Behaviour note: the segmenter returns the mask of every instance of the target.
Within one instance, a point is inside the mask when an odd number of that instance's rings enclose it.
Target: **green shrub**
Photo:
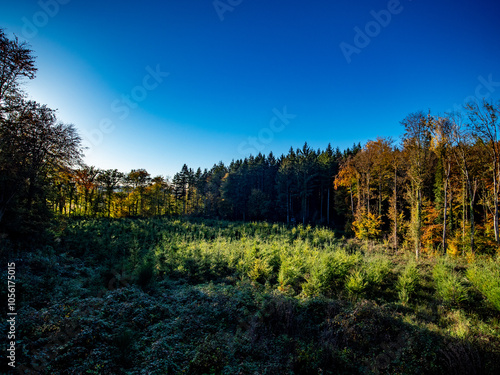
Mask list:
[[[338,249],[331,252],[322,254],[314,259],[311,270],[306,282],[302,285],[304,296],[332,295],[337,290],[341,289],[344,285],[348,274],[354,267],[360,263],[361,257],[360,253],[352,254],[348,254],[344,249]]]
[[[446,303],[451,304],[459,304],[467,299],[467,291],[460,279],[460,275],[455,271],[451,265],[441,258],[435,266],[432,273],[436,286],[437,295]]]
[[[469,267],[466,274],[468,278],[474,285],[488,300],[496,309],[500,311],[500,263],[498,259],[494,260],[485,260],[476,262]]]
[[[366,278],[369,284],[372,285],[377,286],[381,284],[389,273],[391,269],[391,262],[388,258],[382,257],[373,257],[368,259],[364,267],[366,274]]]
[[[256,258],[253,263],[252,267],[248,273],[248,275],[252,281],[262,283],[269,279],[272,269],[265,260],[258,258]]]
[[[19,311],[22,326],[19,363],[42,362],[51,374],[75,373],[228,374],[314,374],[321,368],[326,373],[360,374],[371,373],[499,373],[497,319],[494,311],[470,304],[464,309],[436,308],[433,296],[426,292],[428,285],[436,286],[437,294],[446,301],[460,301],[461,275],[449,265],[426,261],[408,264],[399,254],[389,255],[371,246],[364,251],[356,241],[338,242],[329,229],[300,227],[292,229],[278,224],[258,223],[236,223],[199,219],[137,219],[68,221],[68,228],[61,233],[61,241],[22,257],[16,292],[22,305]],[[499,307],[499,263],[491,261],[472,264],[467,276],[495,306]],[[414,308],[402,308],[390,302],[389,293],[397,293],[404,304],[411,302]],[[366,294],[377,301],[352,302]],[[316,298],[289,298],[303,291],[302,296],[320,296]],[[416,304],[412,299],[418,287],[422,289]],[[256,282],[266,282],[266,288],[255,287]],[[402,269],[392,271],[393,262]],[[0,293],[6,299],[7,291]]]
[[[189,365],[189,372],[192,374],[220,374],[227,360],[225,350],[227,344],[219,337],[208,335],[205,339],[196,349],[194,356]]]
[[[301,283],[304,279],[305,268],[304,261],[299,254],[292,256],[287,254],[282,257],[282,259],[278,275],[279,290],[285,291],[291,288],[295,291],[299,288]]]
[[[363,296],[365,291],[368,284],[367,278],[365,273],[361,269],[357,269],[348,276],[346,282],[345,286],[348,293],[352,298],[356,299]]]
[[[403,305],[407,304],[417,288],[420,276],[419,272],[417,268],[417,264],[413,261],[409,261],[406,266],[402,272],[399,276],[396,285],[396,289],[398,293],[398,296]]]

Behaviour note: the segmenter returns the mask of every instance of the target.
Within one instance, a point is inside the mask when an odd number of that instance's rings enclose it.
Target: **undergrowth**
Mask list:
[[[27,373],[58,374],[74,373],[91,374],[343,374],[498,373],[500,365],[500,326],[497,314],[500,309],[499,262],[493,259],[458,266],[453,260],[428,258],[418,263],[377,245],[365,250],[366,245],[338,239],[329,229],[304,226],[291,227],[266,223],[235,223],[207,220],[137,219],[101,220],[69,220],[59,223],[54,242],[13,259],[3,250],[2,260],[16,261],[19,326],[18,362]],[[0,328],[8,329],[4,321]]]

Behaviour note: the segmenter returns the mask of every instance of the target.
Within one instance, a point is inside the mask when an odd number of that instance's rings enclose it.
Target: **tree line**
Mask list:
[[[17,233],[22,236],[35,234],[46,225],[51,212],[47,203],[53,188],[53,177],[59,170],[73,168],[83,159],[81,140],[74,126],[58,121],[55,111],[40,103],[27,99],[27,95],[22,89],[23,80],[34,78],[37,70],[33,53],[30,46],[16,38],[9,39],[4,30],[0,28],[0,232],[3,236],[7,233]]]
[[[11,236],[33,234],[46,225],[53,216],[124,217],[151,216],[193,216],[244,221],[255,220],[281,221],[289,224],[324,225],[334,228],[341,234],[365,240],[382,240],[393,248],[412,247],[418,257],[423,250],[468,254],[478,252],[494,253],[498,248],[499,240],[498,199],[500,179],[500,146],[497,139],[499,104],[483,100],[467,104],[461,113],[453,113],[442,116],[421,112],[412,113],[400,122],[404,131],[401,139],[381,138],[342,151],[329,145],[323,150],[314,150],[307,144],[280,156],[260,154],[233,161],[227,165],[221,162],[208,169],[192,169],[186,165],[170,179],[162,176],[151,176],[144,168],[124,173],[115,169],[103,170],[84,164],[81,139],[73,126],[58,121],[54,110],[27,98],[21,86],[24,79],[34,79],[36,72],[35,59],[29,46],[15,38],[10,40],[0,28],[0,232]]]

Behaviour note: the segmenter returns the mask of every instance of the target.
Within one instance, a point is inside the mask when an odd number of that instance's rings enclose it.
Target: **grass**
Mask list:
[[[20,275],[17,292],[19,297],[19,362],[40,373],[189,374],[317,374],[319,368],[326,374],[401,373],[405,374],[478,372],[495,374],[500,365],[500,326],[498,322],[498,260],[484,260],[459,266],[450,260],[427,258],[418,263],[408,257],[390,253],[380,245],[365,251],[354,242],[336,239],[334,233],[325,228],[295,227],[265,223],[233,223],[208,220],[131,219],[70,220],[59,223],[54,242],[16,259],[16,272]],[[2,260],[7,261],[7,253],[2,252]]]

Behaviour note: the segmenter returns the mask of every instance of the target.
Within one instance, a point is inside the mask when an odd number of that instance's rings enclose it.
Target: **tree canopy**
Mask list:
[[[63,171],[71,169],[81,162],[82,150],[80,137],[73,125],[64,124],[58,121],[54,110],[32,100],[27,100],[21,87],[22,79],[34,79],[36,71],[33,53],[27,43],[22,43],[16,38],[9,40],[4,31],[0,29],[0,205],[0,229],[13,233],[24,234],[38,231],[49,218],[51,211],[47,204],[54,186],[53,181],[58,179]]]
[[[81,140],[74,126],[58,122],[55,111],[42,104],[26,99],[20,84],[26,79],[33,79],[36,73],[35,58],[29,46],[16,38],[10,39],[0,29],[0,231],[11,233],[21,233],[39,228],[54,214],[66,216],[117,217],[155,216],[195,216],[236,220],[262,220],[330,226],[342,235],[385,241],[396,249],[400,247],[413,248],[417,257],[424,251],[438,251],[459,254],[497,251],[499,242],[498,198],[500,187],[500,149],[498,134],[500,104],[489,101],[475,101],[466,105],[460,113],[437,115],[431,113],[415,112],[402,119],[402,135],[400,143],[388,138],[378,138],[342,151],[329,144],[324,150],[311,148],[307,143],[280,156],[259,154],[232,161],[227,165],[220,162],[205,170],[184,164],[181,170],[172,177],[152,176],[143,168],[124,172],[114,169],[104,170],[83,164]]]

